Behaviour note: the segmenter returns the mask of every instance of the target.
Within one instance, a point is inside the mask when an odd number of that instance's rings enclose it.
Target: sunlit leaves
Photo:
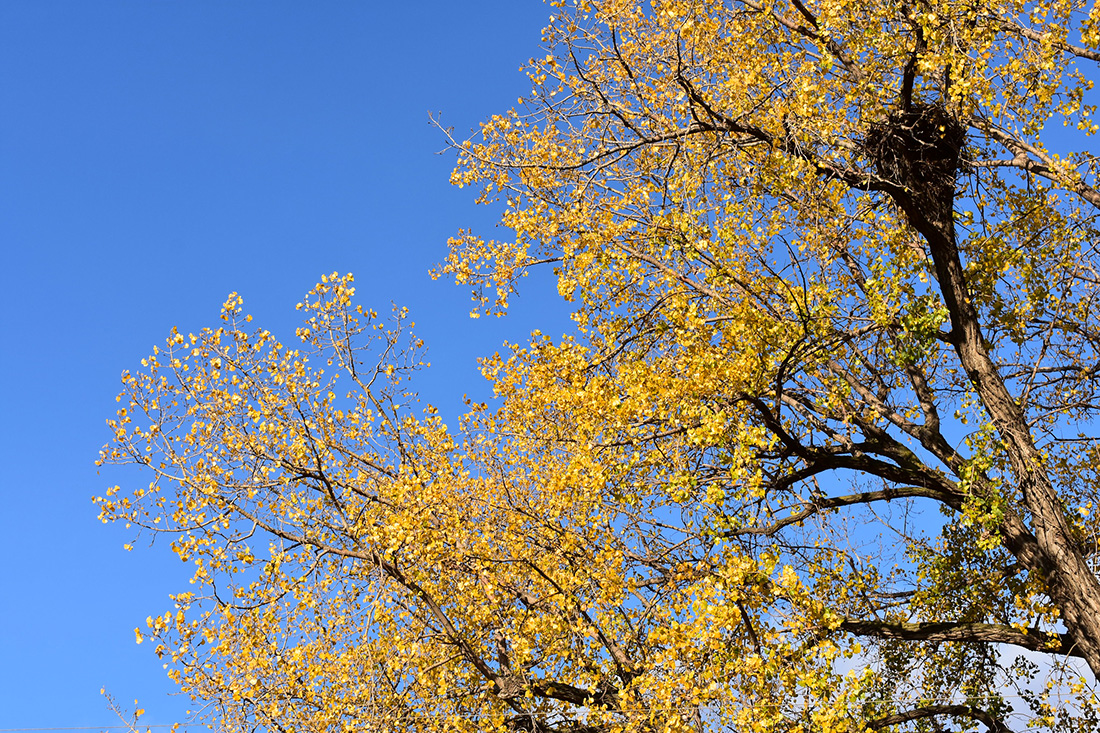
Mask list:
[[[978,5],[953,0],[919,3],[604,0],[554,5],[543,51],[527,65],[533,90],[514,110],[489,118],[470,141],[453,140],[458,161],[451,180],[500,210],[505,237],[460,231],[440,272],[473,289],[475,312],[502,313],[532,267],[551,269],[577,327],[559,338],[537,332],[481,362],[497,401],[473,405],[456,429],[415,401],[408,379],[423,362],[405,310],[386,318],[356,303],[351,275],[326,275],[298,306],[303,320],[291,344],[250,325],[239,296],[229,296],[220,328],[171,337],[128,374],[103,461],[143,465],[152,482],[99,497],[101,516],[172,536],[172,548],[193,567],[193,588],[144,630],[181,684],[228,730],[667,731],[729,728],[765,732],[1000,726],[1023,717],[1037,727],[1093,729],[1094,702],[1071,657],[1081,653],[1051,584],[1060,567],[1033,548],[1057,524],[1064,556],[1094,564],[1097,551],[1097,380],[1095,158],[1087,152],[1051,154],[1050,125],[1092,134],[1089,69],[1097,57],[1096,18],[1071,0]],[[1038,475],[1055,495],[1041,521],[1029,496]],[[950,160],[946,181],[913,176],[938,159]],[[942,188],[941,211],[920,210]],[[1008,395],[995,411],[990,383]]]

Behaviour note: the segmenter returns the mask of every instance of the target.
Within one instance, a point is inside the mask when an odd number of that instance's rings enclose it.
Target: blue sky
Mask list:
[[[151,724],[179,721],[191,703],[177,696],[148,645],[135,646],[132,628],[169,606],[168,593],[184,589],[189,574],[163,543],[124,552],[130,533],[98,524],[90,498],[111,483],[143,480],[138,474],[98,475],[92,461],[108,436],[103,420],[114,412],[119,372],[132,367],[176,325],[186,333],[214,323],[225,295],[239,290],[258,323],[277,332],[292,333],[295,304],[323,272],[354,271],[362,301],[383,311],[391,301],[410,307],[434,368],[419,381],[423,394],[453,417],[464,393],[485,394],[475,360],[538,326],[549,332],[567,327],[549,283],[533,278],[509,318],[470,320],[468,291],[426,274],[444,256],[446,238],[465,226],[490,231],[494,213],[474,206],[470,193],[447,184],[452,160],[429,112],[464,134],[490,114],[507,109],[528,87],[519,64],[539,52],[540,31],[550,9],[536,0],[395,3],[261,0],[7,0],[0,5],[0,241],[3,246],[0,380],[3,590],[0,594],[0,728],[110,725],[114,722],[99,691],[104,685],[123,705],[139,699]]]

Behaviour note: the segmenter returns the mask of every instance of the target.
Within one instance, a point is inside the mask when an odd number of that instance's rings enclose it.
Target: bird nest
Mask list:
[[[953,201],[955,183],[966,138],[966,129],[942,105],[922,104],[893,112],[887,119],[870,127],[863,143],[863,149],[880,177],[906,189],[909,195],[921,203],[942,206]]]

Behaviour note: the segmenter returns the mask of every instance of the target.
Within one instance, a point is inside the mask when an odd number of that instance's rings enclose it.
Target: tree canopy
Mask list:
[[[1100,584],[1096,578],[1100,384],[1098,188],[1091,85],[1100,56],[1100,8],[1077,0],[652,0],[555,1],[542,55],[529,63],[532,91],[513,110],[487,120],[473,140],[451,139],[458,159],[452,180],[503,212],[504,242],[460,232],[440,273],[475,289],[475,313],[501,313],[531,268],[552,268],[576,326],[560,339],[537,333],[482,363],[497,400],[472,407],[456,429],[416,404],[407,384],[423,350],[400,310],[387,319],[355,302],[351,275],[327,275],[303,302],[296,344],[251,327],[236,294],[224,304],[222,326],[193,335],[174,332],[125,382],[104,462],[144,465],[152,483],[97,498],[103,517],[171,536],[174,550],[194,566],[193,586],[144,630],[185,692],[207,702],[225,731],[741,731],[807,733],[899,729],[1095,729],[1100,666]]]

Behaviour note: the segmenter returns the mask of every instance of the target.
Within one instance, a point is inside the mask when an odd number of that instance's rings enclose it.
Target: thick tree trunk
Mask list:
[[[888,192],[929,246],[940,289],[951,318],[951,340],[961,364],[1000,435],[1031,520],[1033,545],[1018,522],[1005,536],[1005,546],[1031,571],[1044,577],[1051,597],[1060,609],[1070,638],[1095,675],[1100,677],[1100,584],[1076,545],[1060,499],[1045,470],[1043,458],[1036,447],[1022,409],[1013,398],[984,346],[978,314],[969,297],[954,229],[954,185],[964,132],[959,124],[940,109],[931,107],[898,115],[869,136],[870,150],[884,178],[898,185]]]

